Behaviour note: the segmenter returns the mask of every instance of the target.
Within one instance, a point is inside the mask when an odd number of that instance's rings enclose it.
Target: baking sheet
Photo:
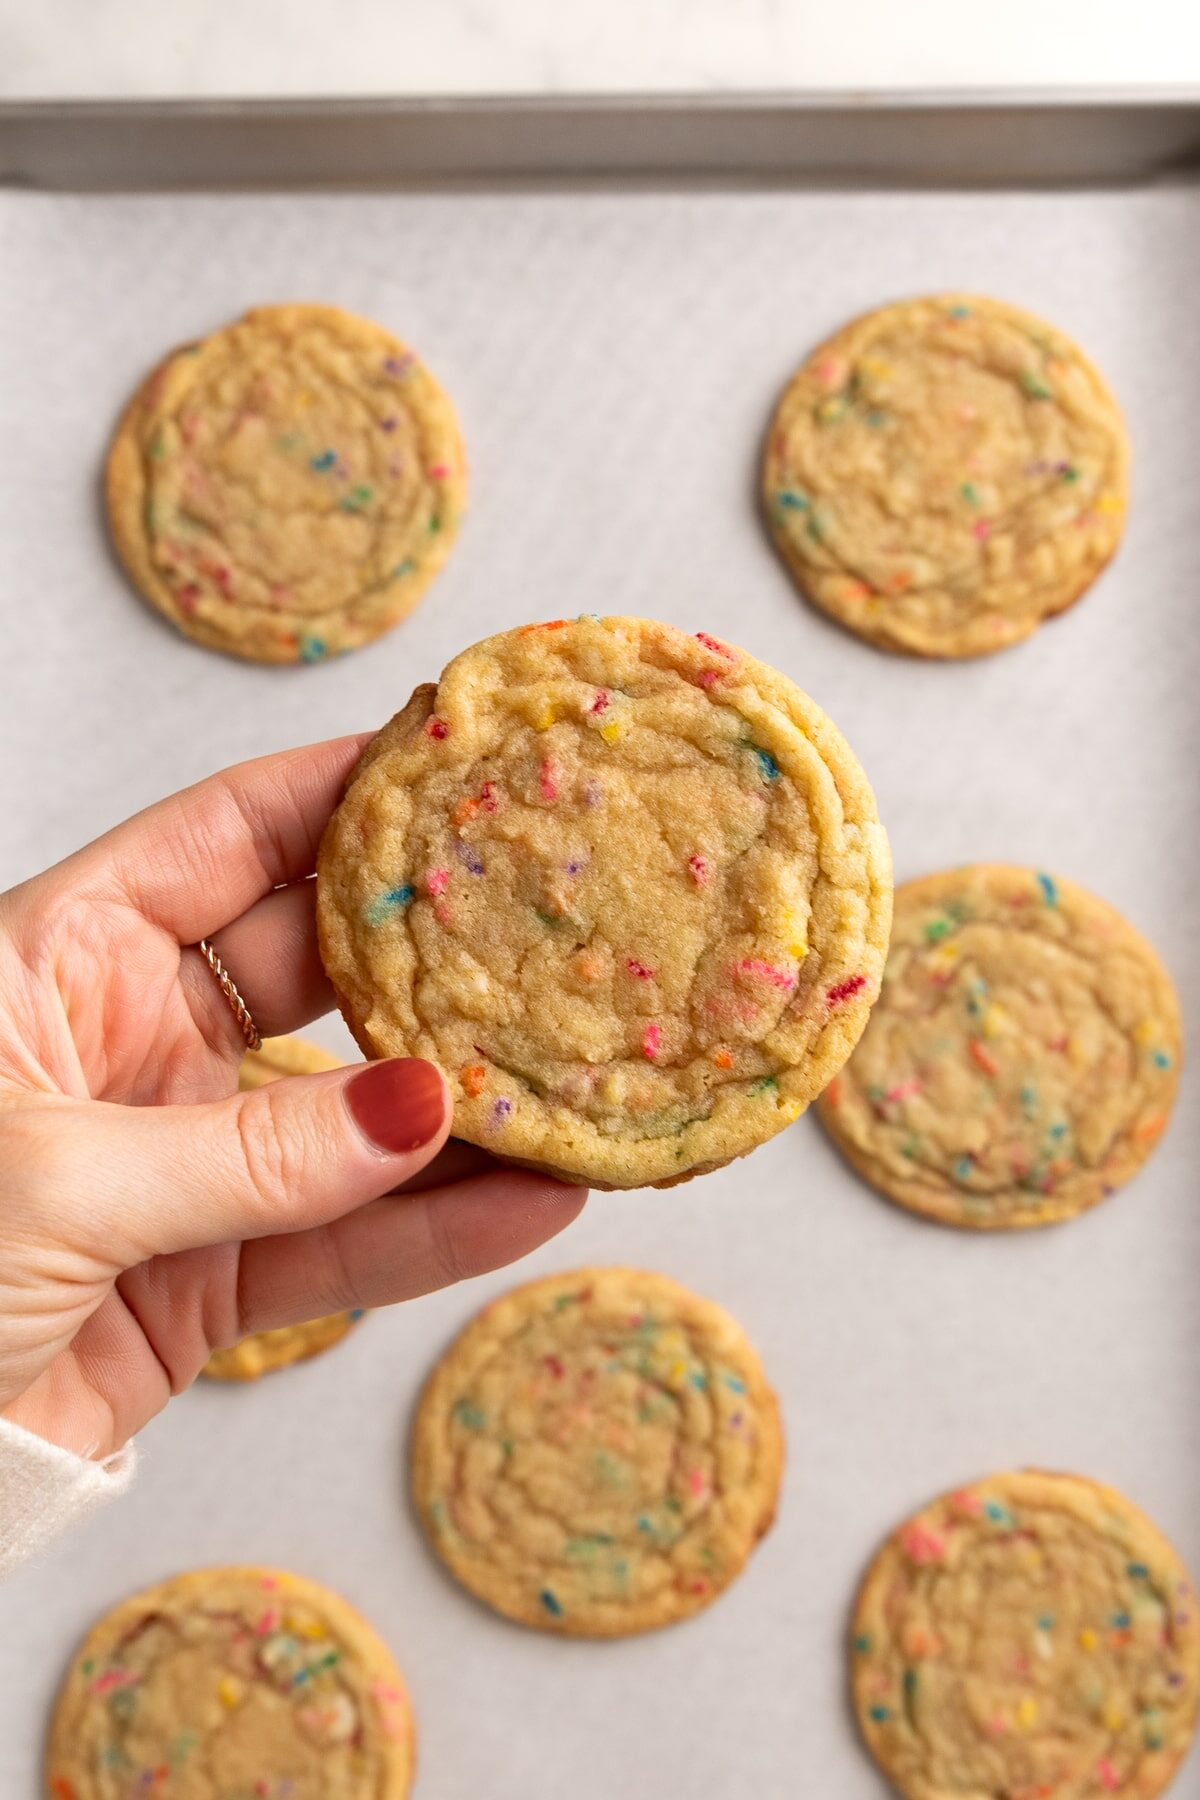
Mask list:
[[[1200,879],[1197,821],[1200,334],[1194,329],[1200,200],[1181,187],[1067,195],[587,195],[103,197],[0,195],[0,553],[5,653],[0,671],[0,883],[27,875],[145,803],[236,758],[380,722],[457,650],[490,630],[567,612],[641,612],[730,638],[794,676],[842,725],[874,781],[901,877],[978,857],[1056,868],[1111,899],[1153,938],[1177,977],[1189,1020],[1200,1001],[1194,898]],[[1115,1482],[1151,1511],[1200,1571],[1199,1107],[1191,1072],[1167,1137],[1135,1184],[1084,1218],[1048,1232],[982,1240],[924,1225],[887,1206],[845,1171],[810,1119],[739,1164],[677,1190],[595,1196],[580,1223],[525,1264],[519,1276],[609,1260],[660,1268],[726,1303],[751,1330],[783,1399],[790,1454],[779,1521],[742,1578],[710,1611],[675,1629],[612,1645],[556,1641],[494,1619],[451,1584],[427,1552],[404,1499],[404,1444],[411,1404],[429,1363],[473,1310],[518,1277],[505,1272],[371,1318],[327,1357],[244,1390],[201,1385],[145,1431],[138,1487],[0,1592],[0,1794],[34,1795],[46,1711],[73,1642],[94,1615],[133,1588],[188,1565],[263,1558],[311,1573],[363,1605],[392,1644],[412,1684],[421,1738],[419,1792],[446,1800],[693,1796],[878,1800],[885,1789],[858,1745],[844,1698],[843,1631],[863,1560],[904,1511],[947,1485],[1021,1461],[1077,1469]],[[799,600],[766,544],[753,507],[758,440],[781,382],[818,335],[875,301],[948,285],[996,292],[1046,314],[1088,346],[1128,408],[1136,488],[1125,549],[1094,593],[1023,646],[973,664],[938,666],[887,658],[843,635]],[[325,298],[375,316],[417,345],[458,403],[472,456],[473,508],[447,570],[414,616],[373,647],[324,667],[260,670],[188,646],[129,593],[105,552],[96,476],[115,411],[159,351],[265,299]],[[341,1025],[325,1019],[311,1035],[348,1050]],[[1196,1794],[1195,1762],[1174,1791]]]

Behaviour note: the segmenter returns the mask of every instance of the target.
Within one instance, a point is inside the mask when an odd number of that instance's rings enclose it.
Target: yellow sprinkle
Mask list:
[[[285,1625],[293,1634],[310,1639],[319,1639],[325,1636],[325,1630],[319,1621],[289,1611],[285,1616]]]
[[[223,1706],[230,1710],[236,1708],[241,1702],[244,1690],[241,1682],[229,1675],[223,1675],[220,1680],[218,1686],[218,1696]]]
[[[1135,1028],[1133,1034],[1134,1042],[1140,1047],[1148,1047],[1155,1044],[1160,1034],[1156,1022],[1150,1019],[1144,1019]]]
[[[1124,502],[1119,496],[1107,494],[1099,496],[1094,505],[1094,510],[1100,513],[1109,514],[1116,514],[1124,511]]]
[[[870,378],[885,380],[890,378],[894,372],[891,365],[881,359],[868,356],[860,359],[859,366],[862,372]]]
[[[1097,1646],[1097,1634],[1089,1628],[1085,1628],[1080,1631],[1078,1640],[1081,1648],[1088,1653],[1094,1652]]]
[[[307,410],[313,403],[313,396],[310,391],[305,390],[298,393],[295,398],[295,408],[300,411]]]
[[[556,722],[557,716],[555,708],[548,703],[535,722],[535,729],[542,733],[547,730]]]
[[[615,744],[623,734],[619,723],[613,722],[600,728],[600,735],[608,744]]]
[[[997,1003],[991,1003],[986,1008],[982,1023],[982,1033],[985,1038],[994,1038],[1002,1031],[1007,1021],[1007,1015],[1003,1007]]]
[[[683,1360],[679,1360],[672,1364],[668,1373],[668,1379],[672,1381],[677,1381],[682,1380],[686,1373],[686,1365]]]
[[[1020,1702],[1016,1710],[1016,1720],[1019,1727],[1024,1730],[1028,1730],[1035,1724],[1038,1714],[1038,1703],[1033,1697],[1025,1697]]]
[[[1103,1715],[1103,1722],[1107,1730],[1114,1733],[1118,1731],[1124,1722],[1124,1715],[1118,1703],[1110,1701],[1106,1706]]]
[[[802,960],[808,953],[808,945],[804,942],[794,942],[787,947],[788,954],[798,960]]]

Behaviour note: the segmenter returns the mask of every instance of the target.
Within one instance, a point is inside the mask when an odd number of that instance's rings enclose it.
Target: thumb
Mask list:
[[[449,1132],[452,1108],[444,1077],[433,1062],[391,1058],[355,1068],[284,1078],[223,1101],[192,1106],[132,1107],[101,1103],[67,1109],[56,1118],[55,1173],[61,1206],[63,1175],[86,1200],[87,1232],[99,1253],[128,1267],[151,1256],[234,1240],[275,1235],[325,1224],[386,1193],[416,1174],[439,1151]]]

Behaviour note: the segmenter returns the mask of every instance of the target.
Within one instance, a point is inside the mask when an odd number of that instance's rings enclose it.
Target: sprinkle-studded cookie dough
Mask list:
[[[423,687],[368,748],[323,841],[317,877],[321,952],[351,1028],[366,1054],[428,1056],[446,1069],[456,1096],[455,1133],[502,1157],[604,1187],[668,1184],[747,1153],[796,1117],[847,1058],[877,991],[891,913],[890,859],[870,788],[848,745],[819,708],[785,677],[719,639],[637,619],[586,618],[523,628],[484,641],[453,660],[436,686]]]
[[[910,1800],[1144,1800],[1165,1789],[1191,1744],[1200,1680],[1200,1630],[1195,1591],[1175,1551],[1149,1519],[1114,1490],[1077,1476],[1025,1471],[1002,1474],[943,1497],[901,1527],[877,1554],[861,1589],[852,1629],[852,1684],[855,1709],[868,1747],[888,1778]]]
[[[609,1267],[549,1277],[514,1290],[479,1313],[434,1370],[420,1402],[412,1444],[412,1479],[417,1510],[438,1554],[467,1589],[507,1617],[544,1630],[584,1636],[619,1636],[673,1623],[708,1605],[737,1575],[774,1516],[784,1451],[777,1405],[754,1351],[736,1322],[719,1307],[660,1275]]]
[[[914,1211],[953,1225],[984,1229],[1044,1225],[1079,1213],[1132,1177],[1165,1129],[1176,1091],[1181,1053],[1180,1011],[1170,978],[1148,943],[1112,907],[1059,877],[1007,865],[981,864],[912,881],[897,889],[892,944],[879,999],[860,1045],[818,1103],[821,1120],[854,1168],[884,1194]]]
[[[160,1795],[189,1800],[402,1800],[409,1790],[414,1756],[413,1722],[405,1685],[384,1643],[348,1602],[312,1581],[276,1569],[210,1568],[183,1574],[125,1600],[95,1625],[77,1653],[59,1697],[49,1733],[46,1788],[53,1800],[123,1800]]]
[[[209,1378],[230,1381],[248,1381],[311,1357],[340,1341],[363,1314],[360,1308],[249,1335],[232,1346],[213,1351],[201,1372]],[[239,1070],[239,1087],[245,1092],[287,1075],[312,1073],[341,1066],[340,1060],[313,1044],[296,1037],[285,1036],[265,1039],[259,1051],[246,1053]]]
[[[764,500],[770,527],[786,564],[810,599],[858,635],[890,649],[930,656],[962,658],[1015,643],[1080,597],[1114,554],[1123,531],[1129,449],[1118,406],[1095,367],[1069,339],[1037,318],[994,300],[951,294],[894,303],[854,320],[812,354],[784,392],[771,426],[764,462]]]
[[[312,662],[363,645],[409,613],[448,554],[465,503],[465,462],[455,414],[444,392],[412,352],[378,325],[332,307],[297,304],[257,308],[226,328],[172,353],[149,377],[124,413],[110,450],[105,481],[110,528],[118,553],[137,589],[190,638],[204,645],[268,663]]]

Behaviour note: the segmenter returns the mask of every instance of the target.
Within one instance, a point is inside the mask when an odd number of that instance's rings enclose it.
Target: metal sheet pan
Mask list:
[[[149,800],[237,757],[382,720],[461,646],[494,628],[569,611],[641,611],[734,639],[794,675],[842,724],[875,781],[901,876],[983,856],[1055,868],[1112,899],[1161,946],[1193,1019],[1200,995],[1192,904],[1200,876],[1195,813],[1200,342],[1194,327],[1200,200],[1189,176],[1148,178],[1188,159],[1198,112],[1179,104],[1047,110],[1018,162],[983,153],[999,122],[1012,159],[1025,138],[1021,109],[936,111],[844,107],[838,159],[857,144],[913,184],[821,186],[812,110],[804,185],[773,188],[743,142],[740,191],[625,183],[627,141],[603,141],[608,178],[585,191],[531,192],[496,175],[486,109],[430,109],[458,145],[453,172],[477,192],[421,185],[422,161],[374,169],[406,193],[0,193],[0,537],[5,629],[0,741],[7,776],[0,881],[27,875]],[[670,1192],[596,1196],[580,1224],[520,1273],[620,1260],[664,1269],[728,1304],[755,1336],[783,1399],[791,1453],[779,1522],[736,1587],[689,1625],[623,1644],[560,1643],[504,1625],[447,1583],[425,1550],[404,1498],[404,1434],[419,1380],[451,1333],[509,1274],[372,1317],[327,1357],[243,1391],[201,1386],[147,1430],[137,1490],[5,1587],[0,1793],[34,1794],[46,1710],[73,1642],[94,1615],[132,1588],[188,1564],[261,1558],[304,1569],[362,1603],[391,1641],[412,1682],[423,1742],[419,1791],[447,1800],[511,1800],[554,1787],[582,1800],[689,1793],[711,1800],[878,1800],[884,1788],[857,1745],[844,1700],[843,1626],[863,1560],[902,1512],[946,1484],[1025,1460],[1113,1479],[1154,1514],[1200,1570],[1199,1097],[1189,1073],[1171,1132],[1136,1183],[1085,1218],[1052,1232],[981,1241],[917,1224],[862,1189],[807,1119],[742,1164]],[[1092,350],[1127,407],[1135,449],[1135,492],[1126,548],[1090,597],[1016,650],[959,667],[890,660],[844,636],[799,600],[766,544],[752,502],[759,437],[778,388],[810,343],[849,314],[894,294],[953,285],[1003,294],[1053,318]],[[268,297],[324,297],[381,318],[419,346],[459,403],[473,462],[473,510],[446,573],[413,617],[376,646],[327,666],[278,671],[245,666],[190,648],[129,594],[107,555],[96,497],[99,462],[118,406],[159,350]],[[0,162],[13,179],[77,186],[281,173],[257,160],[255,116],[229,121],[219,163],[180,165],[188,135],[154,136],[133,111],[90,140],[67,122],[0,120]],[[368,115],[346,111],[350,155],[307,142],[292,175],[364,176]],[[988,184],[965,192],[917,191],[908,132],[934,131],[939,184],[967,170]],[[696,129],[675,106],[659,109],[660,147]],[[573,117],[564,106],[544,142],[556,159]],[[349,1053],[340,1024],[326,1019],[311,1034]],[[599,126],[584,107],[573,121],[584,143]]]

